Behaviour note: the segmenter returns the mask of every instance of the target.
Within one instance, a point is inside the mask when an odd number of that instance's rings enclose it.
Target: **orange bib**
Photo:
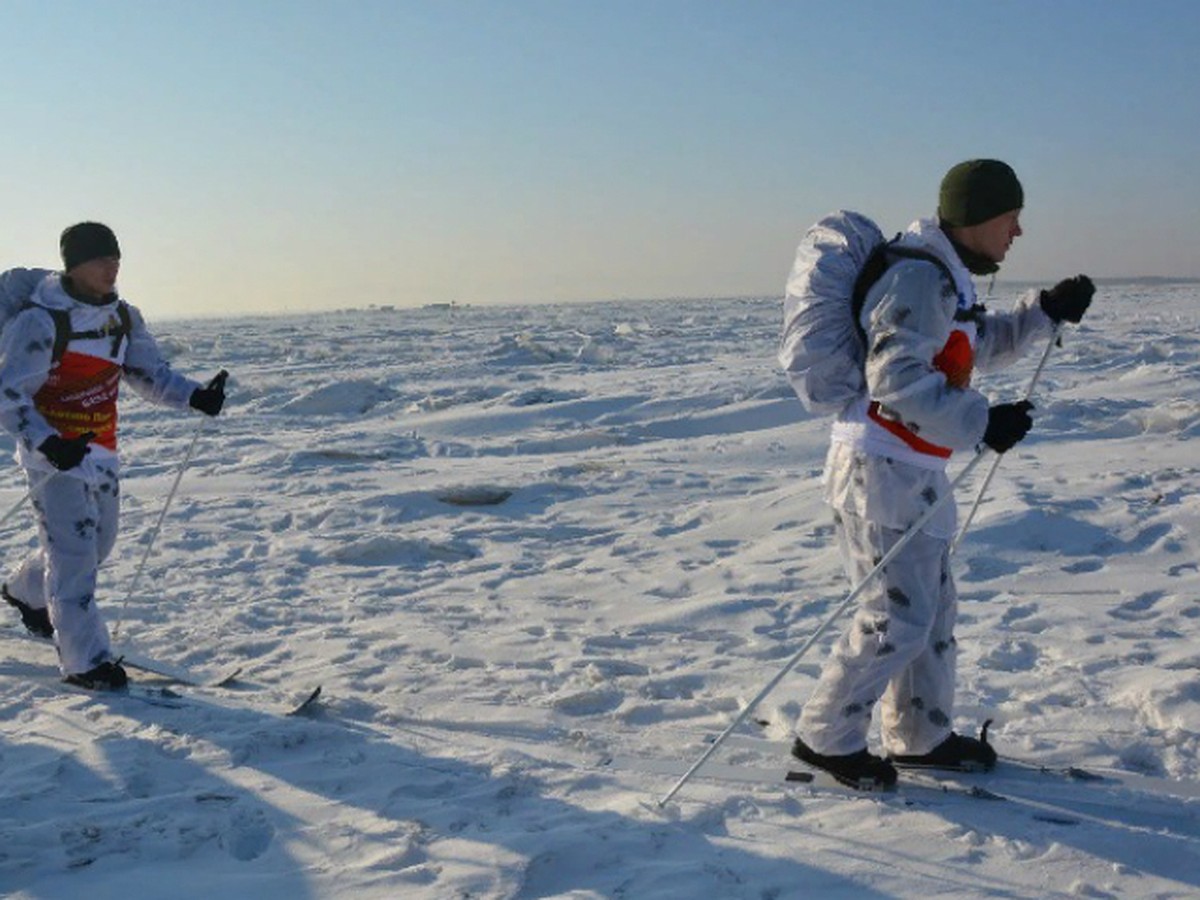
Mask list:
[[[121,373],[121,366],[111,360],[68,351],[49,375],[45,383],[34,397],[35,409],[65,438],[70,439],[89,431],[96,434],[94,442],[115,452],[117,448],[117,403]]]

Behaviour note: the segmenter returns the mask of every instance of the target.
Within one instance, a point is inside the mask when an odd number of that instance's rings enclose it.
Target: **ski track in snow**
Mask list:
[[[663,811],[654,806],[675,780],[603,766],[612,754],[693,762],[847,594],[819,484],[829,421],[805,415],[773,361],[781,310],[771,298],[533,307],[346,311],[316,316],[160,323],[156,328],[179,369],[200,378],[222,366],[230,371],[228,414],[205,429],[136,593],[121,603],[197,421],[125,399],[124,533],[101,577],[101,601],[123,647],[196,670],[244,666],[240,688],[187,691],[197,701],[175,710],[57,688],[51,648],[0,627],[0,895],[34,898],[147,896],[144,885],[170,885],[169,897],[646,898],[1193,896],[1200,891],[1200,801],[1181,798],[1156,828],[1160,800],[1073,825],[1036,822],[1001,803],[951,802],[932,807],[695,777]],[[955,563],[960,596],[958,729],[994,718],[994,742],[1013,756],[1138,773],[1195,785],[1200,775],[1200,461],[1190,443],[1200,430],[1200,286],[1101,286],[1092,315],[1053,353],[1036,396],[1035,431],[1006,457]],[[768,737],[785,740],[837,628],[756,711]],[[1036,349],[1020,366],[979,379],[991,397],[1019,397],[1036,363]],[[325,701],[313,716],[285,720],[267,710],[322,683]],[[27,514],[0,529],[10,564],[34,546]],[[6,510],[24,491],[14,464],[0,471],[0,501]],[[713,761],[755,762],[734,744]],[[959,497],[964,514],[979,479]]]

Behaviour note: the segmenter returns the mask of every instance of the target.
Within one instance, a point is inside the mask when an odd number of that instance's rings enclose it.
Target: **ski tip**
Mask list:
[[[240,666],[214,680],[210,685],[214,687],[227,687],[236,681],[244,669]]]
[[[815,779],[814,775],[808,772],[793,770],[789,770],[784,779],[789,782],[813,783]]]
[[[1008,798],[988,789],[977,785],[972,785],[969,790],[969,795],[979,799],[995,801],[1006,801]]]
[[[318,685],[315,689],[300,702],[285,714],[289,716],[298,716],[303,715],[312,709],[317,700],[319,699],[322,693],[322,686]]]

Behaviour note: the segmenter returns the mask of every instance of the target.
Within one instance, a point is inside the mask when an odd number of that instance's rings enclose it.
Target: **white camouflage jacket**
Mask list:
[[[974,369],[992,371],[1018,360],[1035,338],[1052,333],[1052,324],[1030,292],[1011,313],[989,313],[970,323],[955,321],[956,310],[969,310],[978,302],[971,276],[934,219],[922,219],[909,226],[900,245],[933,253],[945,263],[955,279],[952,291],[939,267],[928,261],[902,260],[892,265],[866,295],[861,321],[867,335],[866,379],[868,394],[847,406],[835,421],[826,469],[826,498],[834,507],[897,530],[905,530],[932,500],[950,487],[944,471],[947,457],[920,451],[878,423],[880,417],[900,422],[923,440],[947,450],[967,450],[979,445],[987,426],[989,399],[973,387],[956,384],[933,363],[957,329],[972,344]],[[939,537],[953,536],[955,514],[953,504],[946,504],[924,529]],[[883,413],[873,418],[867,413],[873,401]]]
[[[27,469],[50,472],[56,471],[36,448],[58,430],[46,418],[54,415],[40,398],[53,372],[60,374],[70,361],[54,364],[52,356],[56,327],[48,308],[69,312],[72,331],[81,333],[100,330],[113,324],[119,300],[115,295],[106,303],[94,305],[76,300],[64,290],[59,275],[51,274],[37,284],[29,306],[7,323],[0,338],[0,426],[17,439],[17,458]],[[115,411],[118,381],[127,381],[139,395],[151,402],[184,410],[198,383],[172,370],[147,328],[140,312],[128,303],[130,334],[115,347],[112,337],[79,338],[69,344],[71,359],[81,361],[84,372],[111,373],[111,387],[105,386],[103,400],[112,405],[111,447],[94,441],[84,464],[66,473],[92,481],[95,475],[94,466],[117,460]]]

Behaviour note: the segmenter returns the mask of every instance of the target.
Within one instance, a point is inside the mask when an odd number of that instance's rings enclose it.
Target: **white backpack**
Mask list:
[[[13,268],[0,273],[0,330],[21,311],[28,307],[37,285],[48,275],[53,274],[52,270],[42,269]]]
[[[842,210],[824,217],[808,230],[800,243],[786,289],[783,329],[778,358],[789,380],[807,410],[820,414],[834,413],[865,392],[865,339],[858,320],[863,298],[855,299],[856,284],[873,252],[885,244],[882,232],[874,222],[858,213]]]

